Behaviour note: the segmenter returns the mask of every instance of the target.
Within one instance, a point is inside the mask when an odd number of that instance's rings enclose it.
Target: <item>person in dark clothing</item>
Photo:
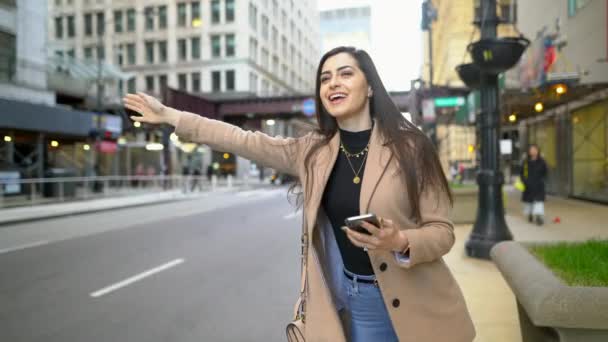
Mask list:
[[[195,192],[194,191],[197,187],[199,191],[202,191],[201,174],[201,172],[199,168],[197,167],[196,169],[195,167],[192,173],[191,192]]]
[[[545,161],[540,155],[540,151],[537,145],[533,144],[529,147],[527,156],[522,164],[521,171],[521,179],[525,186],[525,189],[522,195],[522,200],[524,203],[524,215],[528,217],[529,222],[535,221],[537,225],[542,225],[544,221],[545,182],[547,175],[547,166]]]

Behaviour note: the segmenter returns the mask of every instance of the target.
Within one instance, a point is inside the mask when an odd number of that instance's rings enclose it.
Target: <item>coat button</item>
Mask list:
[[[400,304],[400,303],[399,299],[394,299],[392,303],[392,304],[394,308],[398,308]]]
[[[379,269],[380,267],[380,270],[384,272],[387,268],[387,265],[384,261],[382,264],[381,262]]]

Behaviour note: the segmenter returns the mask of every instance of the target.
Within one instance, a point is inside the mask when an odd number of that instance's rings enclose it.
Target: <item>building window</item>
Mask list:
[[[85,47],[83,51],[84,57],[87,59],[91,59],[93,58],[93,54],[92,51],[93,51],[91,47]]]
[[[282,26],[284,30],[287,28],[287,15],[285,11],[286,10],[282,10],[281,12],[282,22]]]
[[[6,6],[7,7],[16,7],[16,0],[1,0],[0,3],[1,4]],[[60,2],[59,4],[56,3],[57,6],[60,6]]]
[[[178,74],[178,86],[179,90],[187,90],[187,74],[183,73],[179,73],[181,74]]]
[[[114,32],[117,33],[122,33],[123,31],[123,12],[119,10],[115,11],[114,12],[114,17],[113,22],[114,20]]]
[[[265,40],[268,40],[269,38],[269,20],[267,16],[263,15],[262,18],[262,35]]]
[[[278,32],[277,28],[273,25],[272,30],[272,47],[274,51],[277,51],[278,47]]]
[[[200,3],[199,1],[195,1],[191,3],[191,20],[194,27],[194,23],[200,24],[201,20],[201,12]]]
[[[93,33],[93,27],[92,14],[90,13],[86,13],[84,16],[85,35],[87,36],[91,36]]]
[[[196,72],[191,74],[192,90],[194,92],[200,92],[201,90],[200,73]]]
[[[290,47],[290,58],[292,67],[295,68],[296,66],[296,62],[295,58],[296,58],[295,48],[292,44]]]
[[[187,43],[186,39],[179,39],[178,42],[178,59],[181,61],[185,61],[187,58]]]
[[[146,41],[145,43],[146,59],[146,63],[151,64],[155,63],[154,62],[154,42],[152,41]]]
[[[158,6],[158,10],[159,28],[162,29],[166,29],[167,27],[167,6],[162,5],[164,6]]]
[[[136,91],[136,79],[134,78],[132,78],[128,80],[127,87],[127,91],[130,93],[135,93]]]
[[[221,37],[218,35],[212,35],[211,38],[212,58],[217,58],[221,57]]]
[[[160,41],[158,42],[159,54],[159,62],[162,63],[166,63],[167,61],[167,42],[165,41]]]
[[[103,35],[105,31],[105,16],[103,12],[99,12],[96,14],[97,26],[97,35]]]
[[[288,72],[287,67],[284,63],[282,66],[282,79],[285,81],[287,81],[287,76]]]
[[[234,0],[225,0],[225,10],[226,22],[233,22],[235,18],[235,4]]]
[[[273,74],[277,76],[278,76],[279,70],[279,60],[278,56],[273,56],[272,69]]]
[[[105,58],[105,50],[104,46],[97,46],[97,59],[102,60],[106,59]]]
[[[128,10],[127,11],[127,31],[129,32],[133,32],[135,31],[136,23],[136,13],[134,9],[130,9]]]
[[[154,8],[152,7],[146,7],[144,11],[145,15],[145,30],[148,31],[153,31],[154,29]]]
[[[73,49],[69,49],[67,52],[67,56],[73,58],[75,57],[75,50]]]
[[[4,47],[0,51],[0,81],[9,81],[13,79],[16,71],[16,36],[5,32],[0,31],[0,46]]]
[[[226,57],[234,57],[235,55],[235,35],[233,34],[228,34],[225,36],[226,44]]]
[[[55,36],[58,40],[59,39],[63,38],[63,18],[61,17],[56,17],[55,20]]]
[[[116,64],[120,66],[123,66],[124,64],[124,52],[123,54],[124,46],[122,45],[118,45],[117,49],[116,58]]]
[[[219,71],[213,71],[212,74],[212,91],[215,92],[220,92],[221,90],[221,72]]]
[[[212,23],[215,24],[216,24],[220,23],[220,1],[218,0],[212,0],[211,5],[211,15]]]
[[[257,7],[251,3],[249,5],[249,23],[252,30],[257,31]]]
[[[250,57],[253,61],[257,62],[257,42],[254,38],[250,38]]]
[[[568,12],[569,16],[573,16],[582,8],[588,4],[591,0],[568,0]]]
[[[127,62],[129,65],[133,65],[136,64],[136,52],[135,45],[134,43],[130,43],[126,45],[127,47]]]
[[[267,49],[263,48],[262,49],[262,66],[266,69],[270,68],[269,67],[269,54]]]
[[[226,73],[226,90],[229,91],[234,91],[235,89],[235,71],[233,70],[227,70]]]
[[[150,76],[150,75],[145,77],[146,91],[150,92],[154,92],[155,91],[154,86],[155,80],[154,76]]]
[[[249,91],[255,93],[257,93],[257,89],[258,77],[255,73],[251,72],[249,75]]]
[[[278,18],[279,15],[278,10],[278,4],[277,0],[273,0],[272,7],[273,12],[273,16],[274,18]]]
[[[67,16],[67,31],[68,37],[72,38],[75,37],[75,19],[73,15],[69,15],[71,16]]]
[[[266,79],[262,79],[261,95],[264,96],[268,96],[269,88],[269,83]]]
[[[287,39],[285,36],[282,36],[281,42],[282,46],[282,55],[284,59],[288,58],[288,54]]]
[[[177,14],[178,18],[177,19],[177,23],[179,27],[184,27],[186,26],[187,18],[187,10],[186,3],[179,3],[178,5]]]
[[[167,87],[167,75],[160,75],[159,78],[159,89],[161,93],[164,93]]]
[[[201,54],[199,53],[201,52],[200,47],[200,38],[198,37],[193,37],[195,38],[191,38],[191,47],[192,59],[195,60],[200,59]]]

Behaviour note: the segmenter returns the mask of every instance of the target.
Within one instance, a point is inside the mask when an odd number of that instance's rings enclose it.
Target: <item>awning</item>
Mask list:
[[[5,99],[0,99],[0,128],[5,129],[10,129],[57,134],[62,134],[74,136],[88,136],[94,124],[94,113],[90,112],[76,111],[66,108],[54,106],[49,106]]]
[[[54,55],[49,57],[47,63],[47,73],[62,73],[76,79],[82,79],[90,81],[95,81],[98,77],[98,73],[99,69],[97,60],[91,59],[79,59],[68,56],[62,56]],[[105,81],[121,80],[126,81],[136,76],[134,73],[127,73],[122,71],[121,69],[114,65],[103,62],[101,64],[101,78]]]

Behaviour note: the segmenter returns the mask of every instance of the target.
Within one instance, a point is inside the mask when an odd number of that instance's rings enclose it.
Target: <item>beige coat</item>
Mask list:
[[[387,147],[383,147],[378,125],[374,125],[367,160],[361,185],[360,205],[361,213],[371,212],[381,217],[393,220],[399,228],[405,230],[410,243],[410,263],[406,264],[398,262],[392,252],[382,251],[370,251],[369,256],[394,328],[401,342],[471,342],[475,335],[475,331],[460,288],[442,258],[454,244],[453,224],[447,219],[449,206],[445,197],[438,198],[434,192],[425,192],[421,198],[422,223],[418,225],[413,223],[405,184],[397,173],[398,166]],[[335,134],[328,146],[322,147],[315,160],[312,197],[305,199],[304,212],[304,222],[311,238],[311,246],[308,250],[308,277],[309,285],[306,309],[306,339],[310,342],[324,341],[333,342],[345,341],[344,330],[336,309],[334,296],[329,285],[326,258],[319,231],[327,226],[320,223],[320,204],[325,187],[339,151],[339,135]],[[214,149],[231,152],[275,169],[299,176],[305,188],[310,180],[305,178],[303,159],[312,142],[320,137],[312,133],[300,138],[290,138],[270,137],[260,132],[250,132],[220,121],[207,119],[191,113],[184,113],[177,124],[176,133],[181,139],[207,144]]]

